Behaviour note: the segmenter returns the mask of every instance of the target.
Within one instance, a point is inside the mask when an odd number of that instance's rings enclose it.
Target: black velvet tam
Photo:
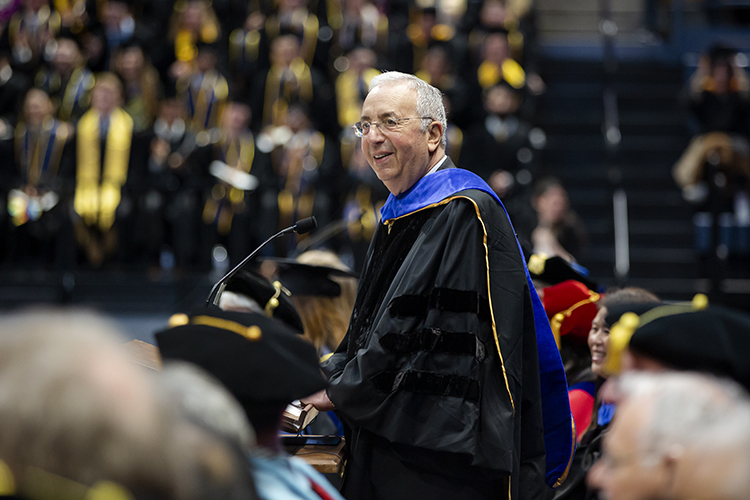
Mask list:
[[[292,302],[286,290],[279,288],[270,282],[266,278],[255,272],[247,270],[239,272],[228,281],[225,290],[234,293],[246,296],[258,303],[263,308],[269,308],[272,317],[281,321],[287,326],[303,334],[304,328],[301,319]],[[269,306],[269,301],[275,298],[278,302]]]
[[[704,310],[665,316],[654,320],[637,329],[630,340],[630,350],[651,357],[679,369],[702,371],[732,378],[750,390],[750,320],[750,316],[733,310],[713,306]]]
[[[331,278],[336,277],[358,278],[359,274],[327,266],[312,265],[300,263],[292,259],[271,259],[279,265],[279,280],[293,295],[304,296],[317,296],[336,297],[341,294],[341,286]]]
[[[566,260],[559,256],[555,256],[547,258],[535,254],[528,257],[528,266],[529,272],[532,278],[550,285],[554,285],[569,280],[573,280],[581,282],[590,290],[598,291],[598,284],[583,274],[579,270]]]
[[[155,335],[163,360],[176,359],[194,363],[217,377],[243,405],[262,404],[285,404],[324,389],[327,384],[318,366],[318,357],[312,344],[298,334],[274,320],[258,314],[222,311],[217,309],[202,309],[190,315],[174,315],[170,321],[172,327]]]

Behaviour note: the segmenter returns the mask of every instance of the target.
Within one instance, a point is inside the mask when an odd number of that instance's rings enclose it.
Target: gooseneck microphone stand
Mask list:
[[[231,278],[268,243],[281,236],[293,232],[299,234],[304,234],[311,231],[317,227],[317,221],[315,217],[310,217],[299,220],[295,224],[280,231],[269,238],[258,247],[218,281],[212,288],[203,306],[207,307],[211,305],[218,305],[218,300],[225,287],[227,282]]]

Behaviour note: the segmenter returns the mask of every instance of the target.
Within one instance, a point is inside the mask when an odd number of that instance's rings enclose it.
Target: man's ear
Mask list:
[[[441,139],[443,134],[443,127],[441,122],[437,121],[433,121],[429,126],[427,131],[428,135],[428,148],[431,154],[432,153],[437,150],[441,143]]]

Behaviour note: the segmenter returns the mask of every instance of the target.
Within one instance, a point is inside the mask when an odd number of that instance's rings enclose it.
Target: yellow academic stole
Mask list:
[[[276,66],[272,66],[268,72],[266,83],[263,116],[263,123],[278,126],[285,125],[287,107],[288,103],[298,99],[308,103],[313,100],[313,90],[311,72],[309,67],[302,58],[297,57],[291,63],[287,73],[287,68]]]
[[[314,132],[309,139],[309,146],[306,150],[298,149],[284,150],[284,157],[280,161],[289,162],[286,174],[285,188],[279,192],[278,199],[280,227],[285,227],[292,224],[294,220],[312,216],[315,197],[315,189],[313,185],[305,182],[304,175],[305,164],[311,160],[317,167],[322,163],[325,143],[325,137],[319,132]]]
[[[78,124],[77,155],[78,153],[76,191],[74,201],[75,210],[89,226],[97,224],[102,231],[110,230],[114,222],[115,212],[121,200],[121,189],[126,180],[133,128],[133,119],[119,107],[110,114],[104,159],[104,167],[102,172],[100,144],[100,113],[93,108],[83,115]]]

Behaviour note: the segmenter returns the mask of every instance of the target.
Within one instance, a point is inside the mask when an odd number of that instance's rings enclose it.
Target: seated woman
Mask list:
[[[632,311],[639,314],[661,304],[658,297],[645,289],[633,287],[627,287],[606,293],[597,303],[597,313],[592,322],[588,338],[588,343],[591,354],[591,370],[596,377],[595,388],[595,400],[589,424],[581,438],[573,460],[567,480],[555,493],[554,500],[591,498],[591,493],[587,488],[584,480],[586,473],[600,455],[601,439],[615,413],[615,405],[602,397],[601,389],[608,376],[605,366],[605,361],[609,348],[609,329],[626,312]]]

